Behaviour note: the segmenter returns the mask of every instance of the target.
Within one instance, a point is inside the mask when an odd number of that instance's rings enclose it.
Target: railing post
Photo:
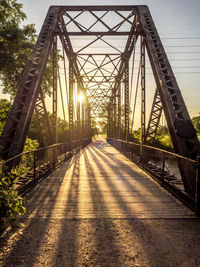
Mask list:
[[[35,151],[33,151],[33,162],[34,176],[34,183],[36,183],[36,158]]]
[[[65,162],[67,158],[67,157],[66,144],[65,147]],[[68,145],[67,146],[68,148]]]
[[[0,161],[0,176],[2,174],[3,170],[3,163],[4,162]]]
[[[161,183],[163,184],[164,183],[164,179],[165,167],[165,153],[163,153],[163,156],[162,161],[163,159],[162,164],[162,178]]]
[[[131,151],[132,163],[134,161],[133,152],[133,145],[131,145]]]
[[[141,143],[140,145],[140,158],[139,161],[141,165],[143,161],[143,148]]]
[[[197,164],[196,179],[196,191],[195,202],[195,206],[196,216],[199,217],[200,217],[200,156],[198,156],[197,159]]]
[[[57,169],[56,168],[56,161],[57,157],[56,152],[56,147],[54,144],[53,149],[53,170]]]

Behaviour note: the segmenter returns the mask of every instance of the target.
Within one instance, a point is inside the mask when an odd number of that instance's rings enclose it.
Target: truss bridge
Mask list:
[[[107,142],[133,161],[191,207],[195,208],[199,202],[197,173],[198,169],[197,158],[199,154],[199,142],[179,87],[150,12],[147,6],[50,6],[31,56],[28,62],[0,139],[1,155],[8,170],[20,164],[26,138],[28,134],[33,114],[37,115],[39,129],[43,138],[43,147],[34,152],[34,160],[29,173],[34,182],[41,179],[43,172],[47,175],[50,170],[54,170],[60,163],[67,160],[80,149],[87,146],[92,140],[92,125],[94,121],[104,122],[107,126]],[[161,114],[164,114],[173,146],[174,153],[172,153],[155,148],[155,138],[160,122]],[[52,65],[52,85],[51,98],[45,97],[45,76],[48,65]],[[58,140],[58,118],[65,122],[66,130],[65,140]],[[138,120],[140,131],[140,143],[134,143],[134,128]],[[151,102],[151,108],[147,110],[147,103]],[[149,100],[149,90],[153,96]],[[140,109],[140,114],[136,116],[136,111]],[[151,73],[151,78],[146,76]]]

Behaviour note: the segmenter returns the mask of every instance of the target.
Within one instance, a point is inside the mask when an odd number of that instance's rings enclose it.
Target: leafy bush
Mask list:
[[[6,175],[3,172],[0,177],[0,228],[2,228],[8,224],[14,225],[17,224],[17,216],[19,215],[23,215],[26,211],[25,207],[23,205],[23,198],[18,195],[15,189],[15,185],[17,177],[19,177],[27,174],[27,173],[33,164],[33,153],[30,153],[22,155],[20,165],[14,168]],[[36,140],[32,140],[29,138],[27,138],[25,143],[24,152],[28,152],[31,151],[36,150],[38,146],[38,142]]]
[[[16,225],[17,224],[17,220],[16,219],[17,215],[22,215],[26,212],[26,208],[23,205],[23,201],[22,197],[18,196],[17,192],[13,189],[13,183],[11,177],[1,177],[0,180],[0,229],[1,229],[6,226],[7,222],[8,223],[12,225]]]

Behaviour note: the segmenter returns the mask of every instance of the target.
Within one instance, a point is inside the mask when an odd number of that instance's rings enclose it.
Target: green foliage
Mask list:
[[[154,146],[159,148],[165,150],[172,152],[174,152],[173,146],[171,141],[171,137],[168,135],[165,135],[161,136],[155,138]]]
[[[159,125],[156,136],[154,144],[154,146],[159,148],[165,150],[172,152],[174,152],[173,146],[169,132],[167,127],[165,126]]]
[[[10,93],[13,97],[16,93],[16,91],[26,64],[33,48],[33,43],[35,42],[36,32],[33,24],[25,25],[27,26],[20,27],[20,24],[26,17],[25,13],[22,10],[22,5],[18,4],[16,0],[2,0],[0,10],[0,59],[1,57],[0,66],[0,78],[2,82],[3,88],[3,93]]]
[[[39,127],[39,123],[36,115],[34,112],[29,130],[28,137],[33,140],[35,140],[35,138],[38,142],[40,147],[44,147],[43,137],[40,130],[41,130]],[[57,129],[58,143],[67,142],[69,139],[69,124],[65,121],[63,119],[57,118]],[[51,129],[52,129],[53,122],[54,124],[52,113],[51,115],[48,111],[48,117]],[[47,130],[48,128],[47,121],[43,123],[46,125],[44,126]],[[48,145],[52,144],[52,140],[48,140]],[[48,136],[47,138],[49,139]]]
[[[6,99],[0,99],[0,134],[1,134],[6,121],[6,118],[11,107],[11,103]]]
[[[20,165],[16,168],[15,169],[15,173],[16,177],[22,176],[28,173],[28,172],[33,166],[34,158],[34,154],[32,153],[27,153],[25,152],[30,152],[36,150],[39,146],[39,144],[37,140],[33,140],[27,137],[26,140],[24,148],[24,151],[22,152],[26,153],[22,155]]]
[[[25,207],[23,205],[23,201],[22,197],[18,196],[18,195],[15,189],[15,184],[17,177],[25,176],[33,165],[33,153],[27,153],[22,156],[21,161],[19,166],[13,169],[12,170],[9,174],[5,175],[1,174],[0,179],[0,228],[4,227],[8,222],[12,225],[18,224],[17,223],[17,216],[19,215],[23,215],[26,211]],[[24,152],[28,152],[31,151],[36,150],[39,144],[36,140],[32,140],[29,138],[27,138],[25,143]]]
[[[91,130],[92,136],[98,135],[99,131],[97,127],[97,123],[96,123],[95,119],[91,118]]]
[[[141,129],[136,129],[138,130],[134,130],[132,135],[130,135],[130,141],[135,143],[139,144],[141,139]],[[125,136],[125,133],[124,134]]]
[[[22,30],[16,25],[10,25],[5,28],[0,30],[0,38],[2,41],[0,44],[0,55],[1,59],[0,68],[1,79],[3,87],[3,93],[9,93],[14,97],[17,91],[18,86],[20,82],[25,66],[32,51],[33,47],[33,43],[35,32],[34,26],[30,25],[24,26]]]
[[[197,133],[200,133],[200,116],[196,116],[192,118],[192,120],[195,130],[196,128]]]
[[[103,120],[98,121],[98,124],[100,131],[101,134],[106,134],[107,132],[107,127],[108,129],[107,124],[107,118],[105,119],[101,119]]]
[[[38,120],[35,112],[32,117],[31,123],[29,128],[28,137],[29,138],[33,140],[37,140],[39,144],[40,147],[44,146],[43,145],[43,137],[40,131],[39,126]]]
[[[2,229],[8,222],[12,225],[16,225],[17,221],[17,219],[16,219],[18,215],[22,215],[26,212],[26,208],[23,205],[23,201],[22,197],[18,196],[17,192],[14,189],[12,176],[11,178],[12,174],[8,177],[1,177],[0,180],[0,229]]]
[[[24,147],[24,151],[22,152],[27,152],[36,150],[39,146],[39,144],[37,140],[33,140],[27,137],[26,142]]]
[[[34,24],[29,24],[22,27],[21,28],[20,23],[26,18],[26,14],[22,10],[23,4],[18,4],[16,0],[1,0],[0,9],[0,59],[1,57],[0,65],[0,79],[2,83],[3,87],[3,93],[9,93],[13,97],[15,96],[23,73],[26,65],[31,54],[33,50],[36,39],[36,32]],[[50,95],[53,83],[52,72],[53,65],[52,60],[52,55],[50,55],[49,59],[46,66],[44,75],[41,87],[44,93]],[[58,59],[62,57],[59,54]]]
[[[26,211],[25,207],[23,205],[23,198],[18,195],[15,189],[15,184],[17,177],[20,177],[27,174],[27,173],[33,165],[33,153],[27,153],[22,156],[21,161],[19,166],[15,168],[10,172],[6,175],[2,173],[0,177],[0,228],[4,227],[7,223],[13,225],[17,224],[17,216],[19,215],[23,215]],[[31,151],[36,150],[39,144],[36,140],[32,140],[29,138],[27,138],[25,143],[24,152],[28,152]]]
[[[171,137],[170,137],[168,129],[166,126],[161,126],[161,124],[158,128],[156,136],[155,141],[154,140],[153,146],[161,149],[173,152],[173,146],[171,141]],[[140,143],[141,141],[141,129],[137,129],[139,130],[134,130],[133,133],[129,138],[130,141],[136,143]],[[152,144],[148,144],[147,142],[147,145],[152,145]]]
[[[69,139],[69,126],[67,122],[59,118],[57,118],[57,129],[58,143],[60,143],[67,142]]]
[[[1,28],[4,24],[13,23],[20,23],[26,18],[26,14],[22,11],[22,4],[18,4],[16,0],[1,0],[0,15],[0,26]]]

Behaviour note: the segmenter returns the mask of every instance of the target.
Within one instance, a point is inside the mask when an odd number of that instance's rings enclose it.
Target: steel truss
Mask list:
[[[41,89],[38,95],[35,108],[36,113],[38,121],[38,129],[41,131],[43,139],[43,145],[46,146],[47,146],[52,143],[53,139],[52,128],[50,124],[45,103],[43,94]]]
[[[149,119],[149,121],[145,136],[145,143],[150,144],[154,143],[156,135],[160,120],[163,108],[162,109],[162,105],[159,93],[157,89],[156,89],[153,101],[152,108]]]
[[[67,56],[69,70],[68,74],[69,86],[68,104],[70,139],[81,138],[80,134],[87,136],[90,132],[90,123],[91,117],[108,117],[108,136],[122,138],[128,140],[131,133],[129,125],[130,105],[130,80],[129,73],[131,56],[136,49],[137,39],[141,40],[140,78],[141,90],[141,143],[154,139],[158,125],[162,108],[165,115],[175,152],[186,157],[195,158],[199,152],[199,143],[179,88],[150,13],[147,6],[51,6],[49,10],[38,38],[35,48],[27,65],[15,99],[0,139],[0,144],[2,148],[1,155],[5,160],[22,152],[33,112],[39,97],[41,101],[40,89],[45,67],[53,47],[54,69],[54,85],[53,89],[54,125],[56,125],[57,111],[57,83],[56,40],[58,36],[64,52]],[[157,89],[147,130],[145,128],[145,94],[146,90],[145,71],[145,54],[147,54],[150,62]],[[180,167],[186,190],[192,195],[195,189],[194,181],[189,180],[189,172]],[[74,106],[74,92],[85,94],[85,103]],[[56,126],[52,131],[56,143]],[[123,46],[123,50],[119,45],[119,36]]]

